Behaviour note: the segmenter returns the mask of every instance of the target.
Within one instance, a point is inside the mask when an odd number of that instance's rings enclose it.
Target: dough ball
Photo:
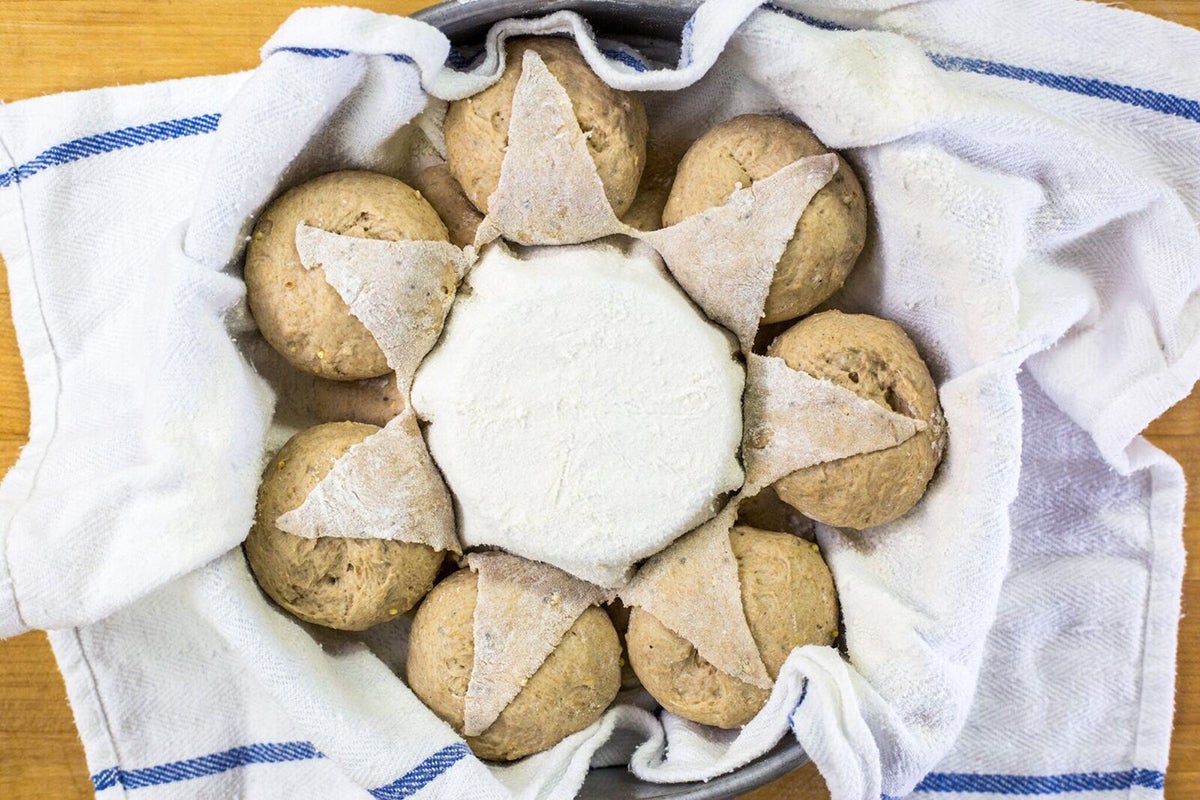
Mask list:
[[[282,532],[274,522],[279,516],[299,506],[342,454],[379,428],[349,421],[315,426],[294,436],[267,465],[259,491],[255,520],[244,547],[251,568],[262,589],[278,604],[302,620],[340,630],[363,630],[409,610],[429,591],[445,554],[422,544],[376,539],[319,538],[309,539]]]
[[[738,509],[737,523],[767,531],[790,533],[811,540],[815,537],[812,521],[800,514],[796,509],[779,498],[773,486],[768,486],[755,495],[742,502]]]
[[[640,231],[653,231],[663,227],[663,211],[667,201],[681,153],[679,148],[674,148],[667,144],[654,144],[648,148],[646,165],[635,196],[629,208],[620,218],[622,222]]]
[[[335,381],[315,379],[313,389],[314,414],[323,422],[352,421],[382,427],[405,408],[405,400],[396,383],[395,372],[384,376],[356,381]]]
[[[621,689],[626,690],[640,687],[640,683],[629,661],[626,637],[629,624],[631,609],[623,604],[620,599],[615,599],[604,606],[618,636],[621,648]]]
[[[412,185],[429,203],[435,210],[447,228],[450,242],[459,247],[465,247],[473,244],[478,226],[484,216],[475,208],[451,173],[448,165],[440,164],[423,170],[413,181]]]
[[[413,189],[392,177],[363,171],[342,171],[321,176],[287,191],[269,205],[258,220],[247,249],[244,273],[250,309],[266,340],[293,365],[319,377],[337,380],[354,380],[380,376],[390,371],[384,356],[373,337],[326,280],[322,269],[305,270],[295,246],[296,228],[301,222],[336,234],[371,239],[448,241],[446,228],[431,206]]]
[[[798,221],[795,235],[777,263],[765,306],[764,324],[792,319],[810,311],[841,287],[865,244],[867,210],[863,190],[848,162],[838,155],[839,168],[830,182],[816,194]],[[691,146],[680,164],[663,215],[663,225],[672,225],[687,217],[723,203],[732,193],[772,174],[798,159],[830,152],[805,126],[778,117],[744,114],[712,128]]]
[[[946,443],[946,427],[933,378],[910,338],[896,323],[871,316],[828,311],[802,320],[777,338],[767,352],[781,358],[791,367],[832,382],[906,416],[926,421],[928,428],[895,447],[811,466],[794,472],[774,484],[779,497],[805,515],[830,525],[860,529],[887,523],[905,514],[920,500],[941,459]]]
[[[598,607],[590,607],[579,617],[556,648],[497,719],[482,735],[465,739],[478,757],[495,761],[512,761],[548,748],[596,721],[617,695],[620,683],[620,644],[608,616]],[[478,576],[465,568],[448,577],[431,592],[417,612],[410,633],[407,667],[408,685],[431,710],[461,733],[464,719],[465,698],[474,660],[473,620],[478,588]]]
[[[768,532],[736,525],[729,535],[737,563],[743,607],[751,633],[770,677],[775,679],[792,649],[806,645],[832,645],[838,633],[838,602],[833,580],[815,545],[789,534]],[[627,639],[632,665],[643,686],[666,710],[693,721],[727,729],[740,727],[750,721],[765,704],[771,694],[722,672],[700,656],[691,644],[662,625],[655,616],[640,608],[632,609]]]
[[[562,38],[538,37],[509,40],[506,45],[506,65],[500,80],[480,93],[450,104],[444,128],[449,168],[465,193],[479,210],[486,212],[488,200],[497,187],[507,142],[512,99],[521,73],[523,57],[527,49],[536,52],[569,95],[609,201],[618,217],[625,213],[634,199],[645,162],[647,122],[643,103],[638,96],[611,88],[595,75],[572,40]]]

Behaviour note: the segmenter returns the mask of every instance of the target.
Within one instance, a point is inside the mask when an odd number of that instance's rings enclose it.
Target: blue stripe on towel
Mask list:
[[[978,59],[930,52],[926,54],[936,66],[947,71],[972,73],[1015,80],[1095,98],[1119,102],[1200,123],[1200,101],[1166,93],[1091,78],[1048,72]]]
[[[314,58],[329,59],[341,58],[350,55],[351,51],[338,48],[309,48],[291,46],[279,48],[273,52],[287,52]],[[386,56],[392,60],[400,63],[415,64],[414,58],[404,53],[387,53]]]
[[[327,59],[344,57],[350,54],[349,50],[334,48],[308,48],[295,46],[279,47],[275,52],[285,52],[292,53],[309,57]]]
[[[936,67],[949,72],[966,72],[1020,81],[1090,97],[1118,102],[1200,123],[1200,101],[1162,92],[1086,77],[1050,72],[980,59],[927,51],[927,56]],[[852,29],[833,22],[817,18],[768,2],[761,5],[762,9],[798,20],[810,26],[829,31],[848,31]]]
[[[648,70],[648,66],[643,62],[634,56],[621,50],[611,49],[602,49],[600,52],[607,58],[618,62],[633,69],[638,72],[644,72]]]
[[[1163,92],[1079,76],[1055,73],[979,59],[932,52],[926,54],[935,66],[949,72],[967,72],[1025,82],[1089,97],[1117,102],[1200,123],[1200,101]],[[215,113],[130,127],[84,137],[51,147],[26,163],[0,173],[0,189],[19,183],[46,169],[101,154],[160,141],[214,132],[221,116]],[[843,31],[849,29],[835,23],[815,18],[766,2],[762,8],[826,30]],[[288,47],[279,50],[316,58],[338,58],[349,55],[349,51],[339,49]],[[637,69],[646,67],[628,54],[612,51],[604,54]],[[402,63],[414,63],[407,54],[387,54],[390,59]],[[684,47],[686,52],[691,32],[685,28]]]
[[[310,742],[292,742],[251,744],[199,757],[135,770],[125,770],[115,767],[102,770],[91,777],[96,792],[120,786],[126,790],[131,790],[207,777],[249,765],[306,761],[325,757]],[[464,743],[455,743],[436,752],[396,780],[384,786],[368,791],[376,800],[403,800],[426,786],[471,752]]]
[[[838,31],[846,31],[851,29],[840,24],[810,16],[794,10],[781,7],[771,2],[766,2],[760,6],[762,9],[801,21],[811,26],[825,30]]]
[[[128,127],[112,131],[82,137],[50,147],[26,163],[0,173],[0,189],[21,182],[46,169],[102,154],[152,143],[213,132],[218,126],[220,115],[213,113]]]
[[[1099,791],[1127,791],[1135,787],[1163,790],[1165,777],[1163,772],[1135,768],[1121,772],[1074,773],[1045,776],[1030,776],[995,774],[953,773],[930,773],[914,788],[914,793],[976,793],[1018,796],[1040,796]],[[902,800],[898,797],[882,795],[880,800]]]
[[[959,773],[930,773],[914,788],[914,793],[980,793],[1016,796],[1039,796],[1098,791],[1125,791],[1137,786],[1162,791],[1165,778],[1163,771],[1133,769],[1120,772],[1094,772],[1041,776]],[[325,758],[310,742],[285,742],[247,745],[196,758],[172,762],[152,767],[126,771],[116,767],[105,769],[91,776],[96,792],[119,786],[131,790],[207,777],[252,764],[284,763]],[[376,800],[404,800],[424,788],[471,752],[464,743],[455,743],[441,749],[393,782],[369,791]],[[880,800],[899,800],[885,795]]]
[[[1042,776],[972,773],[930,773],[913,789],[914,793],[975,793],[1017,796],[1039,796],[1098,791],[1127,791],[1134,787],[1163,790],[1165,777],[1163,772],[1135,768],[1127,771],[1078,773]],[[806,677],[799,700],[789,716],[789,724],[795,734],[794,717],[807,697],[808,681]],[[902,800],[898,797],[881,795],[881,800]]]
[[[926,793],[984,793],[1019,796],[1053,795],[1080,792],[1105,791],[1126,791],[1135,787],[1163,790],[1165,776],[1162,772],[1135,768],[1128,771],[1076,773],[1045,776],[957,773],[930,773],[918,785],[913,792]]]
[[[120,772],[117,768],[113,767],[102,770],[91,776],[95,791],[99,792],[113,787],[118,785]]]
[[[126,771],[116,767],[105,769],[91,776],[96,792],[117,786],[130,790],[206,777],[252,764],[278,763],[316,759],[325,757],[310,743],[298,741],[294,742],[252,744],[190,759],[172,762],[156,766]]]
[[[369,791],[376,800],[402,800],[422,789],[447,771],[460,760],[471,753],[464,743],[456,743],[443,748],[420,763],[412,770],[391,783]]]

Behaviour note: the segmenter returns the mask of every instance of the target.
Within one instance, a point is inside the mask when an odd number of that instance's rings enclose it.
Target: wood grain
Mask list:
[[[46,93],[247,69],[258,64],[258,48],[300,2],[296,0],[209,0],[181,3],[164,0],[5,0],[0,13],[0,99],[13,100]],[[92,796],[90,780],[61,681],[44,634],[36,632],[0,642],[0,797],[9,800],[78,800]],[[1200,616],[1185,616],[1181,623],[1176,720],[1166,792],[1168,800],[1200,798]],[[28,399],[9,311],[7,280],[0,283],[0,471],[12,464],[26,440],[29,421]],[[1194,393],[1149,429],[1151,440],[1181,460],[1192,485],[1200,484],[1200,392]],[[809,766],[745,796],[745,800],[822,800],[829,796],[819,775]],[[1117,4],[1200,28],[1200,4],[1194,0],[1140,0]],[[1188,498],[1186,538],[1189,551],[1200,552],[1200,504],[1195,493]],[[376,0],[369,5],[387,13],[407,14],[428,4],[422,0]],[[1184,608],[1200,610],[1200,574],[1190,568],[1185,579]]]

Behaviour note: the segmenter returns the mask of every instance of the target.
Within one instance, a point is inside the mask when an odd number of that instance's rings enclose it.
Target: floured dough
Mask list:
[[[764,690],[770,690],[771,680],[759,655],[750,629],[741,611],[738,570],[728,537],[737,512],[731,503],[714,519],[682,538],[647,562],[621,594],[623,602],[648,612],[695,648],[699,656],[729,676]]]
[[[839,164],[832,155],[798,159],[753,185],[734,191],[723,203],[684,218],[663,229],[641,235],[660,251],[680,285],[712,318],[734,332],[745,349],[750,349],[759,328],[779,260],[793,239],[796,221],[802,217],[815,194],[829,182]]]
[[[848,388],[792,367],[781,358],[751,354],[747,358],[747,386],[744,402],[744,434],[742,455],[746,468],[746,484],[742,493],[749,495],[804,467],[850,458],[860,454],[886,450],[906,441],[926,428],[927,423],[860,396]]]
[[[598,605],[608,598],[605,590],[577,579],[552,566],[496,551],[468,554],[467,563],[478,575],[478,600],[474,617],[474,663],[465,701],[463,733],[476,737],[493,724],[505,708],[558,645],[567,631],[587,608]]]
[[[946,441],[946,428],[933,379],[910,338],[897,324],[873,316],[827,311],[801,321],[779,336],[767,351],[793,368],[833,383],[891,411],[920,423],[920,430],[894,447],[818,464],[791,473],[774,484],[779,497],[808,516],[831,525],[861,529],[887,523],[906,513],[920,500],[942,456]]]
[[[456,499],[460,538],[465,546],[492,545],[531,559],[546,562],[602,586],[620,586],[635,564],[713,515],[717,497],[740,486],[741,397],[745,375],[727,335],[705,320],[664,274],[661,264],[647,248],[600,243],[588,246],[529,249],[517,255],[496,244],[486,250],[450,315],[443,338],[419,369],[412,393],[412,405],[427,422],[429,447]]]
[[[328,470],[327,478],[318,482],[298,506],[279,516],[275,523],[281,530],[306,538],[334,537],[392,539],[429,545],[437,550],[462,551],[454,530],[454,519],[450,496],[427,450],[415,417],[410,410],[406,409],[385,426],[348,448]]]
[[[274,522],[282,514],[299,506],[342,454],[378,430],[374,426],[345,422],[314,426],[294,436],[267,465],[259,491],[255,522],[244,545],[248,561],[260,585],[278,604],[305,621],[343,630],[361,630],[408,611],[432,586],[445,554],[424,544],[373,539],[303,538],[281,531]]]
[[[736,560],[742,610],[770,680],[775,680],[792,649],[809,644],[823,646],[833,644],[838,633],[838,603],[832,577],[815,545],[790,534],[766,532],[739,526],[729,534],[729,545]],[[691,720],[723,728],[737,728],[747,723],[764,705],[771,691],[734,678],[698,654],[694,645],[668,628],[654,614],[638,606],[631,613],[627,642],[633,668],[646,690],[669,711]]]
[[[590,68],[571,39],[540,37],[508,40],[505,49],[506,66],[500,80],[482,92],[450,104],[445,121],[445,137],[449,167],[467,195],[481,211],[489,211],[488,202],[497,185],[508,139],[513,94],[521,73],[524,53],[531,51],[537,54],[569,94],[579,127],[587,134],[587,146],[605,189],[608,200],[617,215],[623,214],[633,200],[645,162],[647,123],[644,107],[639,96],[610,88]]]
[[[525,53],[520,76],[512,101],[513,118],[508,131],[508,140],[497,186],[488,201],[488,214],[477,232],[476,247],[500,234],[510,241],[530,245],[572,244],[590,241],[624,230],[606,194],[605,187],[587,146],[589,139],[574,117],[570,95],[534,51]]]
[[[862,188],[848,163],[839,155],[838,169],[832,180],[818,192],[797,223],[794,236],[777,264],[766,301],[764,321],[770,323],[791,319],[809,311],[841,287],[864,245],[867,213]],[[694,143],[681,162],[662,219],[668,226],[722,202],[736,190],[752,185],[798,159],[831,152],[806,127],[782,118],[762,115],[741,115],[713,128]]]
[[[432,208],[411,187],[387,175],[360,171],[345,171],[326,174],[293,188],[274,200],[260,216],[247,248],[244,272],[249,306],[265,339],[293,365],[325,379],[352,380],[381,376],[390,370],[377,342],[328,283],[321,269],[306,270],[300,260],[295,241],[297,226],[303,224],[348,237],[394,241],[405,240],[447,241],[447,230]]]
[[[589,607],[577,618],[554,649],[498,718],[481,735],[465,737],[477,757],[508,762],[546,749],[596,721],[616,696],[620,685],[619,642],[608,616],[598,607]],[[474,624],[480,578],[469,569],[462,569],[441,582],[418,609],[410,634],[406,667],[408,686],[429,708],[461,734],[464,729],[465,701],[475,659]]]
[[[459,278],[467,265],[462,250],[446,241],[376,241],[332,233],[300,223],[295,232],[295,247],[302,265],[311,271],[319,271],[347,305],[350,312],[366,327],[402,388],[407,388],[420,361],[436,342],[453,299]]]

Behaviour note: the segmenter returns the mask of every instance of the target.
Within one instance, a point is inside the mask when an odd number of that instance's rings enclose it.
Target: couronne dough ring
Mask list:
[[[495,761],[511,761],[546,749],[596,721],[615,698],[620,687],[620,646],[615,630],[604,610],[589,606],[566,633],[560,643],[491,726],[479,736],[465,739],[477,757]],[[406,670],[409,687],[435,713],[461,734],[464,720],[465,698],[474,662],[473,617],[478,594],[478,575],[469,569],[459,570],[438,584],[418,609],[411,629]]]
[[[243,548],[259,585],[278,605],[305,621],[341,630],[363,630],[409,610],[430,590],[445,554],[424,544],[378,539],[356,539],[327,537],[308,539],[281,531],[274,522],[282,514],[299,506],[341,455],[354,445],[379,429],[374,426],[350,422],[317,425],[295,435],[267,465],[259,491],[255,521]]]
[[[619,217],[631,206],[644,167],[648,126],[644,106],[638,96],[609,87],[592,71],[571,39],[538,37],[509,40],[505,45],[506,63],[500,79],[481,93],[450,103],[444,127],[449,168],[471,202],[486,214],[488,200],[497,187],[508,137],[512,100],[521,72],[524,53],[529,50],[536,52],[570,97],[581,129],[587,136],[587,145],[615,214]]]
[[[841,287],[865,244],[867,211],[862,187],[847,161],[838,154],[838,170],[828,184],[818,191],[800,218],[794,236],[778,261],[765,304],[763,325],[793,319],[811,310]],[[712,128],[693,144],[682,159],[663,213],[663,224],[667,227],[706,209],[721,205],[731,194],[769,176],[798,159],[831,152],[804,126],[778,117],[743,114]]]
[[[768,354],[782,358],[789,366],[827,380],[901,414],[924,421],[928,428],[895,447],[811,466],[792,473],[774,484],[778,497],[807,516],[833,526],[863,529],[893,521],[908,512],[922,497],[942,457],[946,442],[946,427],[934,381],[911,339],[893,322],[867,315],[851,315],[829,310],[802,320],[777,337],[768,349]]]
[[[743,607],[749,628],[771,680],[776,679],[784,662],[794,648],[810,644],[830,646],[837,637],[838,605],[833,579],[815,545],[790,534],[769,532],[735,525],[729,537],[737,563]],[[748,723],[765,704],[771,692],[750,685],[718,669],[698,654],[693,645],[664,626],[656,617],[638,606],[632,610],[626,640],[633,669],[646,690],[666,709],[689,720],[726,729],[736,728]]]
[[[390,373],[384,376],[356,381],[335,381],[316,379],[313,384],[313,409],[317,418],[323,422],[353,421],[383,427],[406,407],[404,397],[397,385],[395,373]]]
[[[289,190],[273,201],[261,215],[248,244],[244,272],[250,309],[265,339],[293,365],[325,379],[352,380],[381,376],[391,370],[375,340],[325,278],[323,269],[305,270],[295,246],[296,228],[301,222],[340,235],[383,240],[425,240],[448,241],[447,229],[431,206],[414,189],[389,176],[361,171],[341,171],[321,176]]]

